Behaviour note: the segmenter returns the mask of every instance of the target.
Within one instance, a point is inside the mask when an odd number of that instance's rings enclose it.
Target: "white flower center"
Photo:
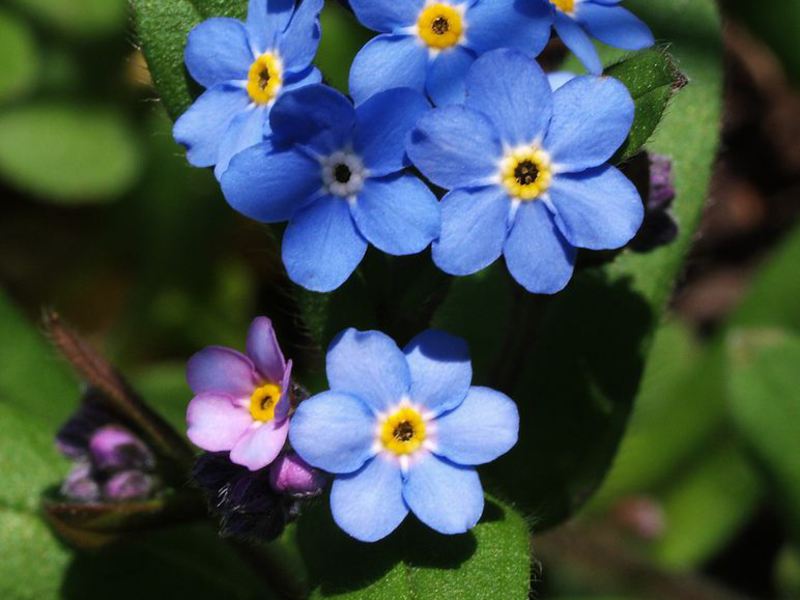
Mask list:
[[[352,198],[360,192],[368,175],[367,171],[360,157],[352,151],[342,150],[321,159],[323,184],[330,194],[344,198]]]

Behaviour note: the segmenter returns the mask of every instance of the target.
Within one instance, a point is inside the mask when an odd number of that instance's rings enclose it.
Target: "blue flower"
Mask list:
[[[440,238],[433,245],[433,259],[443,271],[456,275],[472,274],[490,265],[503,254],[512,277],[533,293],[556,293],[568,283],[573,271],[577,246],[595,250],[621,248],[635,235],[643,219],[643,204],[634,185],[614,167],[606,164],[627,137],[634,117],[634,104],[625,86],[615,79],[590,76],[577,77],[553,92],[543,71],[525,55],[511,50],[496,50],[478,60],[468,74],[466,105],[437,108],[422,116],[409,141],[408,154],[414,164],[434,183],[451,191],[442,199],[442,228]]]
[[[536,0],[545,4],[550,3],[556,32],[565,44],[578,58],[591,73],[599,74],[604,69],[590,36],[610,46],[627,50],[638,50],[652,46],[655,40],[648,26],[626,9],[619,6],[622,0]]]
[[[187,148],[187,158],[192,165],[199,167],[216,166],[215,173],[218,179],[224,173],[232,156],[244,149],[260,142],[269,134],[268,114],[276,99],[285,91],[321,81],[320,72],[311,65],[320,40],[319,14],[324,0],[304,0],[295,11],[294,0],[250,0],[246,23],[230,18],[212,18],[195,27],[189,35],[185,53],[186,67],[194,79],[207,89],[177,121],[173,132],[176,140]]]
[[[349,328],[334,341],[327,355],[327,375],[331,389],[300,403],[290,428],[290,444],[308,464],[335,474],[330,500],[334,520],[345,532],[362,541],[377,541],[395,530],[410,511],[431,528],[446,534],[463,533],[474,526],[482,514],[484,503],[482,487],[474,466],[491,462],[511,449],[517,441],[519,421],[516,405],[504,394],[487,388],[471,386],[472,369],[465,341],[432,329],[417,336],[402,352],[389,337],[379,332],[359,332]]]
[[[464,101],[464,77],[477,56],[489,50],[504,47],[516,48],[527,53],[530,58],[537,56],[548,42],[552,20],[549,4],[514,0],[352,0],[351,5],[359,20],[369,28],[382,33],[365,45],[354,60],[350,75],[350,92],[357,104],[381,90],[397,87],[409,87],[427,93],[437,105]]]
[[[289,221],[282,243],[283,261],[292,280],[310,290],[324,292],[334,290],[346,280],[362,260],[369,242],[388,254],[405,255],[421,252],[439,235],[440,211],[436,197],[417,177],[403,172],[408,165],[405,149],[405,141],[419,117],[430,108],[426,99],[414,90],[403,88],[382,92],[355,108],[343,95],[326,86],[313,85],[288,93],[277,102],[271,113],[272,139],[244,151],[235,157],[221,182],[225,197],[234,209],[253,219],[269,223]]]

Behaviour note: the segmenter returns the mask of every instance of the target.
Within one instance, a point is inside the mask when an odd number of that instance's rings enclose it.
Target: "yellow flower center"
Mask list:
[[[529,201],[537,199],[549,189],[552,179],[552,171],[548,154],[535,146],[514,149],[505,157],[501,166],[501,178],[503,183],[511,196],[524,201]]]
[[[380,439],[385,449],[397,455],[405,455],[413,453],[420,448],[426,437],[426,426],[422,415],[415,408],[405,407],[398,410],[385,419],[381,426],[380,432]]]
[[[575,8],[575,0],[549,0],[554,5],[560,10],[566,13],[573,13]]]
[[[258,57],[250,68],[248,76],[247,91],[251,99],[258,104],[268,104],[276,98],[282,86],[283,80],[282,65],[279,57],[269,52]]]
[[[250,403],[250,411],[254,420],[263,422],[267,422],[273,420],[275,416],[275,409],[281,398],[282,390],[279,385],[268,383],[255,389],[251,396]]]
[[[421,12],[417,23],[419,36],[430,48],[443,49],[454,46],[461,41],[464,31],[464,22],[462,12],[457,8],[448,4],[436,3],[427,7]]]

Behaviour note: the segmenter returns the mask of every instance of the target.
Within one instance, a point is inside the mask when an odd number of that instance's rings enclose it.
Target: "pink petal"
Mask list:
[[[226,394],[237,399],[250,396],[257,384],[253,363],[244,355],[228,348],[213,346],[204,349],[191,357],[187,366],[187,380],[192,391],[196,394],[211,392],[219,394]]]
[[[280,421],[286,417],[291,407],[291,385],[292,361],[291,358],[287,364],[281,383],[282,395],[275,409],[275,419]]]
[[[284,357],[277,340],[271,321],[266,317],[258,317],[252,323],[249,330],[246,345],[248,355],[260,373],[271,382],[277,383],[282,380],[286,366]]]
[[[204,450],[213,452],[231,450],[247,431],[252,423],[252,418],[247,410],[235,405],[233,399],[228,396],[209,393],[197,395],[190,403],[187,410],[188,437],[196,445]]]
[[[245,433],[232,449],[230,456],[232,462],[246,467],[252,471],[256,471],[272,463],[282,450],[288,434],[289,426],[289,419],[281,420],[274,420],[252,428]]]

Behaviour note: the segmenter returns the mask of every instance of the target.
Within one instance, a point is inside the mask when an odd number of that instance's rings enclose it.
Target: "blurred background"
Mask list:
[[[671,315],[659,333],[629,430],[614,468],[600,492],[574,523],[534,538],[534,595],[538,598],[800,598],[800,524],[800,347],[794,337],[800,328],[800,2],[781,0],[725,0],[725,113],[722,144],[703,224],[671,302]],[[255,313],[292,316],[292,305],[279,291],[285,287],[274,243],[264,228],[237,216],[221,198],[211,172],[189,168],[170,135],[171,124],[156,99],[143,58],[134,45],[126,0],[1,0],[0,5],[0,305],[0,362],[13,356],[22,342],[20,315],[35,323],[43,307],[54,307],[128,373],[147,395],[173,396],[171,415],[179,424],[187,394],[183,381],[184,358],[208,343],[240,346],[247,324]],[[366,39],[342,9],[328,2],[319,64],[333,84],[344,87],[350,58]],[[36,372],[0,368],[0,391],[31,388]],[[287,317],[277,324],[289,346],[306,342]]]

